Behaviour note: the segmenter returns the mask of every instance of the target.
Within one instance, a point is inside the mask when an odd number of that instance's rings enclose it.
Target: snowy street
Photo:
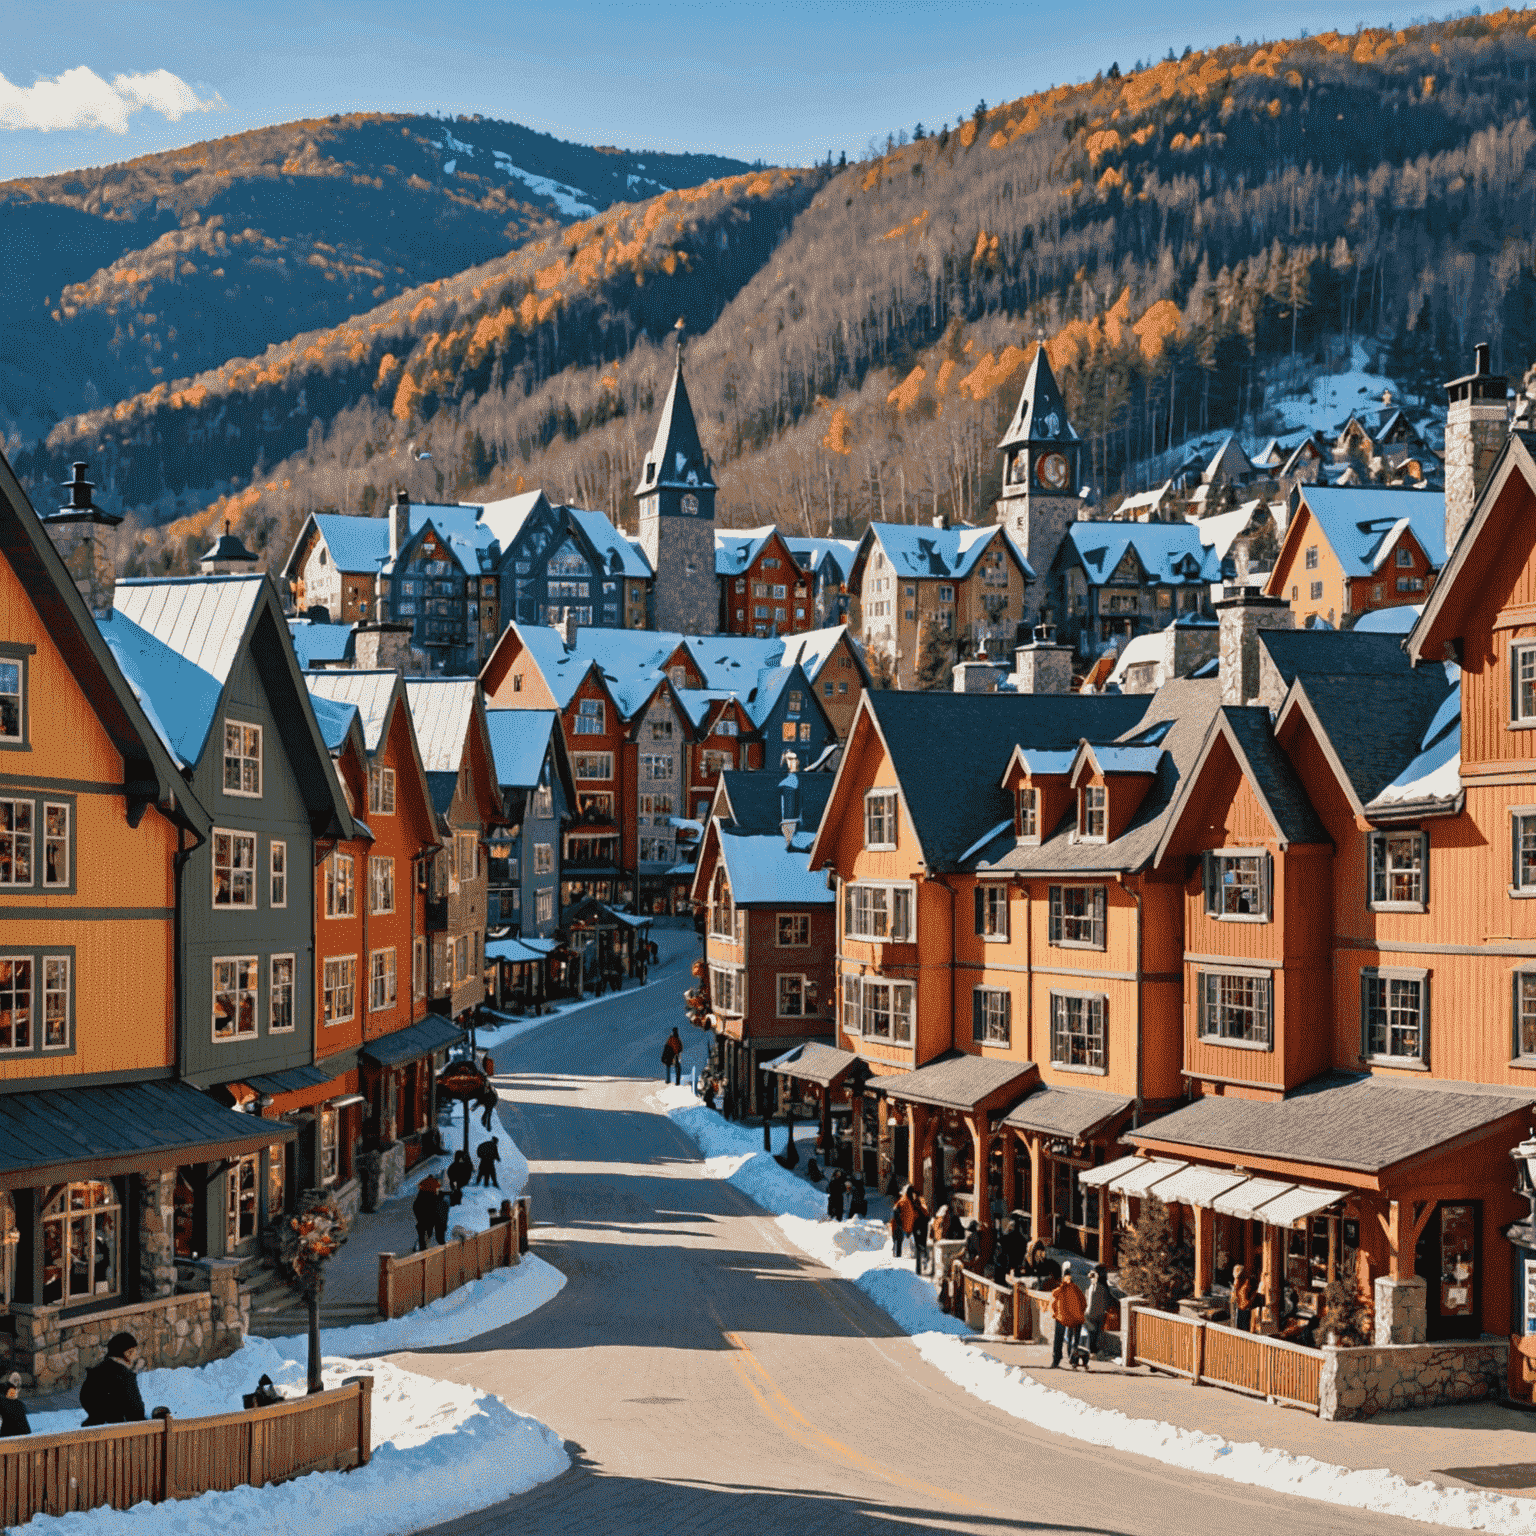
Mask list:
[[[1152,1460],[1054,1435],[989,1405],[947,1378],[861,1289],[791,1246],[776,1221],[704,1165],[699,1148],[661,1112],[660,1044],[680,1013],[692,935],[667,933],[674,958],[644,991],[622,994],[497,1046],[498,1079],[508,1129],[530,1161],[537,1251],[568,1278],[561,1293],[531,1316],[462,1346],[394,1357],[403,1366],[494,1393],[563,1436],[573,1469],[522,1496],[435,1528],[445,1533],[524,1531],[912,1530],[914,1523],[970,1533],[1025,1528],[1067,1532],[1164,1533],[1237,1528],[1247,1533],[1412,1532],[1427,1526],[1202,1477]],[[684,1077],[704,1056],[700,1036],[685,1029]]]

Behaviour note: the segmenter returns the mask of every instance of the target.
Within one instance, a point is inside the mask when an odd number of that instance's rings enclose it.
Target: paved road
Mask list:
[[[1271,1536],[1340,1532],[1424,1533],[1427,1527],[1227,1484],[1047,1434],[976,1401],[931,1368],[862,1293],[789,1246],[770,1219],[728,1185],[703,1177],[693,1144],[646,1103],[659,1084],[659,1046],[678,1013],[685,968],[677,962],[647,990],[603,1002],[497,1049],[509,1126],[531,1163],[538,1250],[569,1277],[562,1295],[525,1321],[433,1356],[432,1372],[494,1391],[566,1437],[573,1470],[522,1497],[436,1529],[444,1533],[567,1532],[596,1536],[612,1532],[747,1532],[1016,1531],[1172,1536],[1193,1532]],[[688,1030],[686,1068],[703,1058],[698,1037]]]

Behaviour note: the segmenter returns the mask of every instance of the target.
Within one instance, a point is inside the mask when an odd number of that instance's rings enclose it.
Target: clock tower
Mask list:
[[[1058,549],[1079,508],[1081,442],[1067,415],[1066,407],[1043,344],[1038,345],[1013,419],[999,446],[1004,459],[1002,493],[996,507],[996,521],[1004,525],[1034,570],[1036,579],[1027,602],[1037,619],[1052,588],[1051,569]]]
[[[638,487],[640,541],[654,573],[653,621],[657,629],[712,635],[718,628],[719,601],[715,562],[715,491],[709,460],[702,447],[682,372],[682,339],[680,321],[676,368],[652,447],[644,460]]]

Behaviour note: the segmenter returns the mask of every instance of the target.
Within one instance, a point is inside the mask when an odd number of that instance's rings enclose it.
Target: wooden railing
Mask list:
[[[515,1203],[513,1222],[494,1225],[484,1232],[451,1240],[446,1244],[401,1257],[386,1251],[379,1254],[377,1311],[382,1319],[395,1319],[441,1298],[497,1268],[516,1265],[528,1246],[529,1206],[526,1196]]]
[[[1215,1385],[1318,1411],[1322,1352],[1312,1348],[1200,1320],[1137,1307],[1134,1337],[1134,1362],[1190,1378],[1191,1382]]]
[[[352,1378],[340,1388],[268,1407],[197,1419],[177,1420],[161,1407],[146,1422],[0,1440],[0,1527],[19,1526],[38,1514],[58,1515],[106,1506],[121,1510],[142,1502],[159,1503],[242,1486],[284,1482],[316,1471],[347,1470],[368,1463],[371,1443],[371,1377]]]

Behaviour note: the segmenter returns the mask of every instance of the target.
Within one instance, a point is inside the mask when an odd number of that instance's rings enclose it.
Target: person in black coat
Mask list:
[[[499,1097],[494,1087],[487,1083],[485,1090],[476,1102],[482,1110],[482,1128],[489,1132],[492,1128],[492,1120]]]
[[[436,1209],[434,1223],[434,1235],[437,1245],[444,1245],[447,1240],[447,1232],[452,1203],[449,1192],[439,1189],[436,1194]]]
[[[437,1221],[439,1183],[435,1178],[427,1177],[420,1181],[417,1194],[412,1201],[412,1211],[417,1233],[416,1251],[425,1251],[431,1244],[432,1233]]]
[[[849,1189],[848,1202],[848,1215],[850,1219],[868,1217],[868,1199],[866,1186],[862,1178],[854,1177]]]
[[[31,1435],[31,1429],[25,1405],[19,1398],[20,1376],[14,1373],[4,1381],[0,1394],[0,1438]]]
[[[840,1222],[844,1219],[845,1176],[841,1169],[835,1169],[828,1179],[826,1212],[829,1219]]]
[[[137,1352],[137,1341],[131,1333],[119,1332],[109,1341],[107,1357],[87,1371],[80,1390],[80,1402],[87,1415],[83,1427],[145,1421],[146,1412],[132,1366]]]
[[[496,1172],[496,1165],[499,1161],[499,1144],[495,1138],[483,1142],[477,1146],[478,1170],[474,1182],[477,1186],[500,1187]]]
[[[464,1149],[460,1148],[455,1153],[448,1169],[447,1174],[451,1192],[451,1204],[460,1204],[463,1189],[470,1183],[474,1176],[474,1165]]]

